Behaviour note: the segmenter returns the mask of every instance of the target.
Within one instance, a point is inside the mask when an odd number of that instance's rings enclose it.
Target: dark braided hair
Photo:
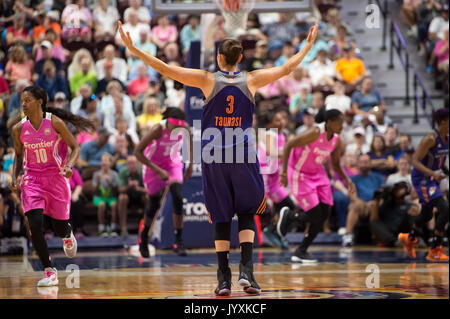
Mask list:
[[[336,109],[325,110],[325,106],[319,110],[315,117],[315,122],[317,123],[321,123],[325,122],[325,128],[328,121],[334,121],[338,119],[343,116],[343,113]]]
[[[92,122],[82,117],[75,115],[72,113],[63,109],[56,108],[52,107],[47,107],[48,97],[46,92],[41,87],[37,86],[27,86],[22,92],[28,92],[32,94],[35,99],[41,99],[42,101],[41,107],[43,112],[48,112],[53,114],[60,118],[64,121],[72,124],[77,130],[81,131],[96,130]]]
[[[169,118],[174,118],[180,120],[186,120],[186,114],[180,109],[176,107],[167,107],[165,111],[162,114],[162,118],[165,119]]]

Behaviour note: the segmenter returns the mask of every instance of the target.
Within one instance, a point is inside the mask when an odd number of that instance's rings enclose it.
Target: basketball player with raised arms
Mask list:
[[[449,258],[445,255],[442,243],[442,239],[445,233],[445,227],[449,220],[449,213],[448,200],[444,199],[443,195],[440,189],[440,183],[448,174],[448,169],[445,165],[446,158],[449,153],[449,112],[448,108],[441,108],[435,112],[434,117],[437,128],[422,139],[413,155],[412,162],[413,168],[411,174],[412,183],[419,198],[420,204],[422,205],[421,214],[416,217],[414,227],[410,234],[399,234],[399,238],[411,257],[416,258],[415,248],[417,241],[417,236],[421,234],[424,227],[433,217],[433,209],[437,209],[435,225],[431,239],[430,247],[426,259],[432,262],[448,262]]]
[[[15,192],[21,191],[21,197],[24,213],[27,218],[31,234],[32,243],[44,268],[45,276],[38,282],[37,286],[54,286],[58,284],[57,271],[52,265],[43,231],[43,214],[48,215],[51,219],[55,235],[62,238],[64,251],[67,257],[73,258],[77,251],[77,243],[69,223],[71,198],[69,179],[73,175],[72,168],[80,154],[80,147],[64,122],[69,122],[79,130],[94,129],[93,125],[87,120],[64,110],[47,107],[47,94],[42,88],[35,86],[29,86],[24,89],[21,94],[22,107],[25,117],[13,127],[12,133],[14,140],[15,157],[13,178],[11,190]],[[21,179],[20,177],[23,167],[24,173]],[[68,155],[68,146],[72,150]]]
[[[143,164],[143,182],[149,196],[150,200],[144,219],[144,228],[139,237],[139,248],[141,255],[145,258],[149,257],[148,242],[148,235],[157,213],[161,205],[161,199],[167,186],[171,192],[174,210],[173,217],[175,240],[173,247],[174,252],[181,256],[186,256],[187,254],[183,244],[182,236],[183,224],[183,208],[182,185],[183,179],[188,179],[192,173],[192,139],[189,126],[185,122],[186,117],[184,112],[178,108],[170,107],[163,112],[163,120],[152,126],[136,147],[134,153],[137,159]],[[184,128],[189,135],[190,145],[190,161],[183,177],[183,163],[180,151],[182,147],[183,139],[183,130],[176,132],[176,128]]]
[[[295,213],[286,207],[281,210],[277,226],[280,237],[285,235],[290,220],[304,221],[311,223],[308,232],[290,259],[294,262],[317,262],[306,251],[322,228],[333,202],[332,192],[329,178],[324,165],[330,157],[333,168],[347,183],[350,192],[355,193],[355,187],[352,181],[345,173],[340,164],[340,159],[342,152],[339,136],[343,126],[343,115],[337,108],[326,111],[323,107],[315,117],[316,125],[287,142],[284,149],[281,179],[283,186],[289,184],[290,189],[298,204],[303,210],[299,213]]]
[[[206,98],[202,116],[202,177],[206,208],[214,225],[214,238],[218,261],[218,285],[215,291],[216,295],[225,296],[231,294],[231,271],[228,264],[230,245],[231,221],[233,216],[237,214],[241,258],[238,283],[249,294],[260,294],[261,290],[254,277],[252,259],[255,230],[254,215],[265,212],[265,204],[264,184],[257,159],[255,144],[251,132],[255,105],[254,96],[257,89],[265,86],[292,72],[301,62],[316,40],[318,33],[318,23],[310,28],[305,46],[282,66],[254,71],[249,73],[240,72],[237,67],[243,56],[243,49],[239,40],[225,39],[219,46],[217,60],[220,71],[213,73],[203,70],[185,68],[167,64],[135,47],[129,34],[124,32],[120,20],[118,26],[123,41],[130,51],[162,75],[180,82],[188,86],[200,88]],[[206,157],[207,150],[214,150],[214,158]],[[221,157],[219,151],[223,151]],[[240,158],[243,153],[244,159]]]

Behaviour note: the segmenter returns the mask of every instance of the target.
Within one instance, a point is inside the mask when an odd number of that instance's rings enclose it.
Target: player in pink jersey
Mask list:
[[[325,125],[316,125],[288,142],[285,147],[283,157],[283,170],[281,177],[283,185],[289,184],[292,193],[303,211],[295,214],[288,208],[283,208],[280,213],[280,217],[277,226],[277,230],[281,236],[285,236],[290,219],[311,223],[309,229],[303,240],[290,259],[295,262],[316,262],[306,251],[323,226],[333,202],[331,186],[324,164],[330,156],[334,170],[346,181],[350,192],[355,192],[354,184],[345,173],[340,165],[341,143],[338,135],[341,131],[343,126],[343,114],[337,109],[326,110],[321,109],[314,120],[319,124],[325,122]]]
[[[159,123],[154,125],[142,139],[136,147],[135,152],[135,156],[140,162],[144,164],[143,171],[143,179],[144,185],[150,197],[150,202],[144,218],[144,228],[140,234],[139,239],[139,249],[142,256],[146,258],[149,256],[148,245],[148,234],[155,217],[160,207],[164,192],[168,187],[172,196],[174,210],[173,219],[175,234],[175,242],[172,248],[179,256],[187,256],[182,240],[183,218],[183,206],[182,185],[183,179],[188,179],[192,173],[192,138],[190,132],[190,127],[185,122],[186,117],[183,111],[177,108],[168,107],[163,114],[163,120]],[[182,157],[180,152],[182,147],[183,139],[183,131],[189,133],[190,144],[189,163],[183,177],[183,164]],[[184,130],[174,131],[174,129],[184,128]]]
[[[72,176],[72,167],[80,154],[80,149],[75,139],[63,121],[71,122],[76,128],[83,130],[94,127],[89,121],[61,109],[46,108],[47,94],[42,88],[35,86],[30,86],[25,88],[21,94],[22,108],[26,117],[13,127],[14,146],[15,150],[14,173],[11,190],[21,194],[23,209],[27,218],[31,234],[32,243],[45,269],[45,277],[38,282],[38,286],[53,286],[58,284],[57,271],[52,265],[43,233],[43,213],[51,218],[55,234],[63,239],[64,250],[66,255],[71,258],[75,256],[77,249],[77,244],[71,226],[68,222],[70,209],[71,193],[68,179]],[[72,151],[68,157],[68,146]],[[22,167],[25,172],[21,178]]]
[[[283,207],[287,207],[294,211],[295,205],[291,199],[286,189],[280,182],[281,163],[284,146],[286,142],[286,138],[283,131],[286,126],[286,121],[283,115],[283,111],[269,111],[259,115],[259,126],[264,126],[267,130],[265,135],[259,138],[258,147],[258,157],[260,162],[261,172],[263,177],[266,196],[273,202],[273,210],[270,223],[263,231],[268,239],[278,246],[287,249],[289,248],[288,244],[280,239],[276,231],[276,226],[279,216],[279,212]]]

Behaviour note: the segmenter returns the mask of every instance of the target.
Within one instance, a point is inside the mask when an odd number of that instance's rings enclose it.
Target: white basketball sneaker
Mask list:
[[[58,284],[57,272],[56,268],[48,267],[44,269],[45,274],[44,278],[39,281],[37,285],[37,286],[42,287],[47,287],[59,285]]]
[[[76,239],[73,234],[73,232],[71,232],[71,234],[69,238],[63,238],[63,248],[65,253],[67,257],[72,258],[76,256],[77,250],[77,243]]]

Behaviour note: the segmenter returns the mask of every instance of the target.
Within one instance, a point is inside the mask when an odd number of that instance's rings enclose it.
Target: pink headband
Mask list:
[[[177,119],[169,117],[168,120],[168,122],[174,125],[179,126],[184,126],[185,122],[184,120]]]

